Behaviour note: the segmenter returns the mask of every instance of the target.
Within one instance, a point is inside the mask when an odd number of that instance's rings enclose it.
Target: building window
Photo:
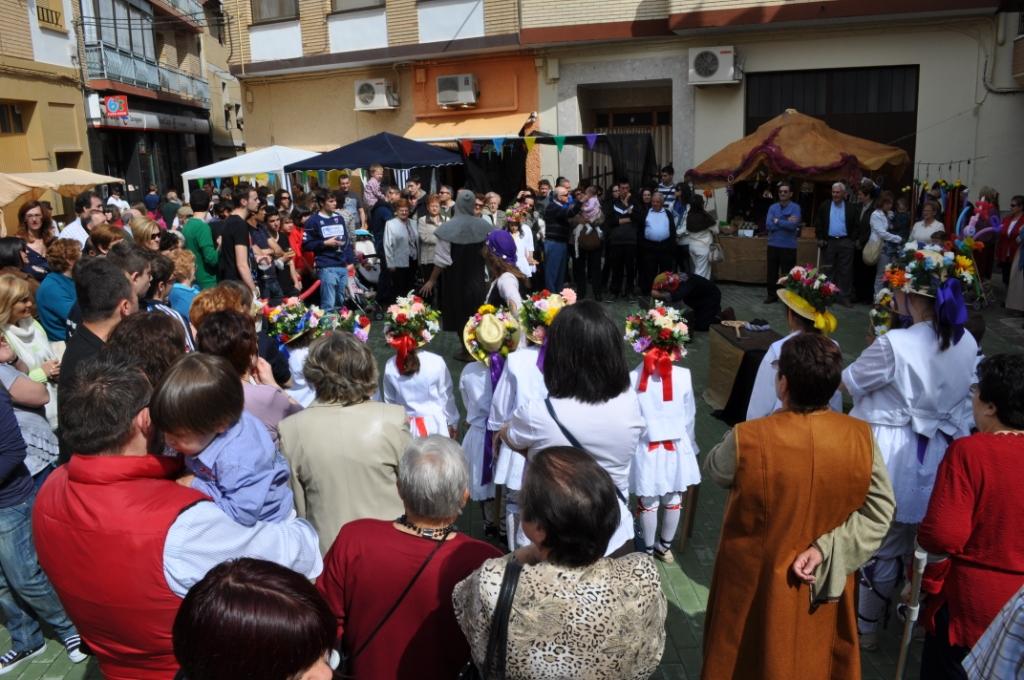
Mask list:
[[[252,0],[252,13],[254,22],[266,22],[287,19],[291,19],[298,18],[298,7],[297,0]]]
[[[0,102],[0,134],[22,134],[25,130],[21,104],[7,102],[9,103]]]
[[[332,10],[335,12],[341,12],[377,8],[381,8],[385,6],[385,0],[332,0]]]

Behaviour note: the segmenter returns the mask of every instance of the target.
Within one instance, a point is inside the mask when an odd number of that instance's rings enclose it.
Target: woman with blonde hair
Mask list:
[[[148,217],[141,216],[131,219],[130,226],[132,237],[136,244],[144,248],[156,251],[159,247],[160,235],[161,229],[158,223]]]
[[[54,428],[57,424],[56,383],[60,373],[60,361],[50,344],[45,331],[32,315],[34,305],[30,296],[29,286],[24,280],[12,275],[1,275],[0,280],[0,330],[17,357],[16,367],[35,381],[46,385],[50,395],[49,401],[46,405],[46,418]]]
[[[86,245],[86,251],[93,256],[99,256],[106,255],[114,244],[126,238],[126,234],[124,229],[114,226],[109,223],[104,223],[93,227]]]

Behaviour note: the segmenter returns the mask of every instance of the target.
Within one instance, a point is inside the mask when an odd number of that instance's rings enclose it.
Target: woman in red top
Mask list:
[[[953,442],[939,468],[928,511],[918,530],[918,542],[927,552],[948,556],[948,566],[938,594],[937,614],[930,622],[922,656],[921,678],[967,678],[960,663],[1002,607],[1024,583],[1024,452],[1024,354],[1002,354],[986,359],[978,368],[979,384],[972,386],[974,416],[979,433]]]
[[[316,585],[338,620],[338,632],[349,664],[348,673],[359,678],[419,679],[424,677],[454,678],[470,658],[470,651],[455,618],[452,601],[454,587],[487,560],[501,555],[495,547],[459,533],[453,525],[469,498],[467,465],[460,446],[448,437],[432,436],[413,440],[399,463],[397,486],[406,514],[392,522],[368,518],[346,523],[324,558],[324,570]]]
[[[1010,211],[1003,219],[996,248],[996,261],[1000,266],[1004,286],[1008,286],[1009,284],[1012,263],[1020,245],[1018,240],[1024,229],[1024,195],[1015,195],[1010,202]]]

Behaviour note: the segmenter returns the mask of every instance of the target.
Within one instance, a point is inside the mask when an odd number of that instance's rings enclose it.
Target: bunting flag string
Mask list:
[[[526,149],[528,153],[533,150],[534,146],[536,142],[536,137],[527,136],[523,138]]]
[[[592,151],[594,148],[597,140],[598,134],[596,133],[586,133],[585,136],[588,147]]]
[[[467,157],[472,153],[473,149],[473,144],[472,140],[468,139],[461,139],[459,143],[463,152],[463,155]]]
[[[201,179],[197,179],[197,183],[199,188],[201,189],[204,187],[205,181],[206,180],[199,178]]]
[[[505,137],[493,137],[492,141],[495,150],[499,156],[503,156],[503,148],[505,141]]]
[[[479,158],[482,150],[482,145],[478,143],[472,143],[472,149],[473,155],[477,158]]]
[[[214,178],[214,184],[216,188],[219,191],[221,189],[222,179],[218,177],[219,178]]]
[[[566,135],[555,135],[554,138],[556,147],[558,152],[561,153],[563,149],[566,142]]]

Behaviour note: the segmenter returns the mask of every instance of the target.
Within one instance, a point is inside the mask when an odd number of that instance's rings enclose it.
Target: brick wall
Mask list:
[[[236,65],[251,62],[248,33],[249,26],[252,21],[252,12],[249,0],[223,0],[223,5],[226,21],[226,43],[229,49],[229,64]]]
[[[386,14],[389,46],[416,44],[419,40],[417,4],[415,0],[386,0]]]
[[[332,8],[330,0],[298,0],[303,49],[303,54],[307,56],[325,53],[329,51],[326,17]]]
[[[549,0],[522,0],[522,23],[524,28],[540,28],[563,25],[568,26],[585,23],[631,21],[668,18],[669,13],[670,0],[618,0],[597,5],[590,0],[562,0],[556,3]],[[699,0],[673,0],[673,3],[692,5],[700,4]],[[738,2],[742,0],[705,0],[704,4],[716,5],[720,2]],[[756,4],[756,0],[746,0],[752,2]]]
[[[20,0],[0,0],[0,14],[3,18],[4,25],[0,33],[0,55],[33,60],[33,53],[27,4]]]
[[[519,29],[518,13],[516,0],[484,0],[484,13],[485,35],[490,36],[517,33]]]

